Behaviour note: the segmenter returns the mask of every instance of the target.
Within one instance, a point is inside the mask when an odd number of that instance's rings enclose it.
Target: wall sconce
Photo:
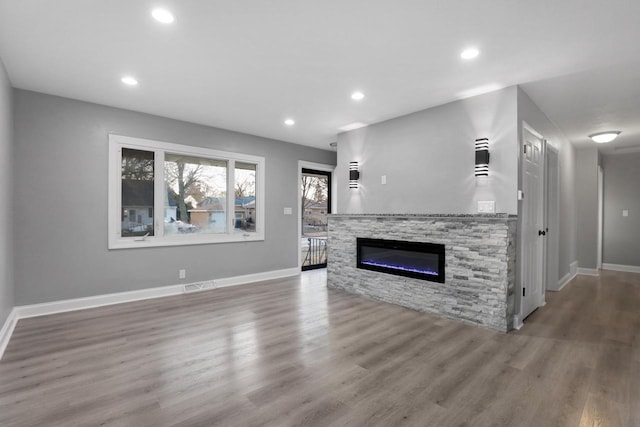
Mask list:
[[[360,177],[360,173],[358,167],[358,162],[354,161],[349,163],[349,188],[352,189],[357,189],[358,187],[358,181]]]
[[[490,157],[489,150],[489,142],[488,138],[481,138],[475,140],[475,176],[489,176],[489,161]]]

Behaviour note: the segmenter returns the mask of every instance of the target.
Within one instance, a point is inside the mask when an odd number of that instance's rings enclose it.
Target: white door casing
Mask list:
[[[597,247],[597,269],[602,269],[603,255],[603,212],[604,208],[603,189],[603,171],[601,166],[599,164],[598,169],[598,175],[597,179],[598,191],[598,224]]]
[[[545,245],[546,275],[546,290],[558,290],[559,270],[559,167],[559,152],[547,143],[546,150],[545,165],[546,169],[545,178],[545,203],[546,207],[545,230],[547,234],[543,240],[547,244]]]
[[[523,189],[524,195],[522,209],[522,249],[521,278],[522,290],[520,319],[524,319],[537,308],[544,304],[544,289],[543,282],[545,278],[544,266],[544,250],[543,239],[546,232],[544,228],[544,201],[543,196],[545,143],[542,137],[530,128],[524,125],[523,132],[523,163]]]

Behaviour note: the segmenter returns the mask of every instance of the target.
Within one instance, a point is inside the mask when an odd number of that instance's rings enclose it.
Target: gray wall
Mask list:
[[[14,93],[16,214],[15,264],[16,304],[21,305],[227,277],[297,267],[298,263],[297,209],[298,205],[298,159],[334,165],[336,153],[139,113],[16,89]],[[156,248],[107,250],[107,204],[108,132],[118,134],[264,156],[266,160],[266,241]],[[187,269],[187,280],[178,280],[179,268]],[[294,215],[283,216],[283,207],[294,207]]]
[[[13,269],[12,244],[13,240],[12,233],[13,226],[11,217],[12,213],[13,193],[12,164],[13,139],[12,130],[13,125],[12,114],[12,92],[10,83],[2,61],[0,59],[0,184],[0,199],[3,205],[0,211],[0,329],[14,306]]]
[[[576,209],[575,186],[576,154],[574,147],[564,135],[547,117],[528,96],[525,91],[519,88],[518,93],[518,139],[522,145],[522,126],[524,121],[547,139],[549,144],[558,150],[559,162],[559,245],[558,279],[562,279],[569,272],[570,264],[577,260],[576,247]],[[519,175],[518,180],[522,180]]]
[[[576,149],[576,184],[575,188],[576,210],[577,238],[576,242],[578,266],[581,268],[588,268],[593,269],[597,268],[598,222],[598,191],[597,178],[599,157],[597,148],[592,146],[580,147]]]
[[[640,182],[640,153],[605,155],[602,159],[602,163],[604,179],[604,220],[603,243],[603,263],[607,263],[640,267],[640,192],[638,186]],[[621,210],[629,210],[629,216],[623,218]]]
[[[338,135],[337,195],[339,213],[476,213],[478,200],[496,200],[496,212],[516,214],[517,208],[516,87],[510,88],[432,108]],[[475,152],[474,146],[475,138],[490,138],[490,178],[477,180],[474,175]],[[348,189],[348,165],[350,161],[359,161],[361,168],[361,187],[357,190]],[[387,175],[387,185],[381,185],[381,175]]]
[[[518,173],[519,143],[522,133],[522,121],[526,122],[540,133],[558,150],[560,183],[559,254],[559,279],[569,273],[570,264],[577,259],[576,243],[577,239],[575,186],[576,154],[574,147],[561,132],[531,100],[523,90],[517,87],[510,88],[432,108],[338,135],[338,162],[337,169],[338,213],[476,213],[478,200],[496,200],[496,212],[518,213],[517,191],[520,178]],[[477,180],[473,174],[474,154],[473,145],[475,138],[487,136],[491,142],[490,178]],[[361,187],[357,190],[348,190],[348,165],[349,161],[360,161]],[[381,185],[381,175],[387,175],[387,185]]]

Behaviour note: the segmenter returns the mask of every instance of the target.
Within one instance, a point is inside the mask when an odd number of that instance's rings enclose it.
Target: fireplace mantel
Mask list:
[[[516,215],[501,214],[331,214],[329,220],[327,283],[329,287],[363,295],[375,299],[503,331],[510,330],[514,307]],[[358,238],[403,240],[417,242],[444,244],[446,251],[445,283],[429,282],[409,277],[403,277],[356,268],[356,240]]]
[[[442,218],[466,220],[495,220],[502,221],[509,220],[516,221],[518,216],[504,213],[484,214],[444,214],[440,213],[426,214],[417,214],[413,213],[399,214],[369,214],[361,213],[359,214],[331,214],[328,216],[335,219],[342,218],[372,218],[372,217],[384,219],[400,219],[423,218]]]

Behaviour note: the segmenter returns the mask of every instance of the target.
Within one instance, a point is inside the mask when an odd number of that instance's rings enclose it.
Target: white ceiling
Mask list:
[[[393,2],[380,0],[239,0],[141,1],[125,0],[0,0],[0,55],[15,87],[145,112],[322,148],[335,141],[339,128],[354,122],[373,123],[478,93],[519,83],[573,142],[584,142],[586,134],[609,129],[621,130],[620,144],[640,144],[640,49],[636,46],[640,36],[640,0],[402,0]],[[159,4],[174,11],[177,21],[168,27],[151,19],[150,10]],[[467,46],[477,46],[482,54],[474,61],[462,61],[458,55]],[[121,75],[134,74],[141,84],[133,89],[122,85]],[[362,90],[367,97],[358,103],[349,98],[353,91]],[[283,119],[290,117],[297,121],[293,127],[284,126]]]

